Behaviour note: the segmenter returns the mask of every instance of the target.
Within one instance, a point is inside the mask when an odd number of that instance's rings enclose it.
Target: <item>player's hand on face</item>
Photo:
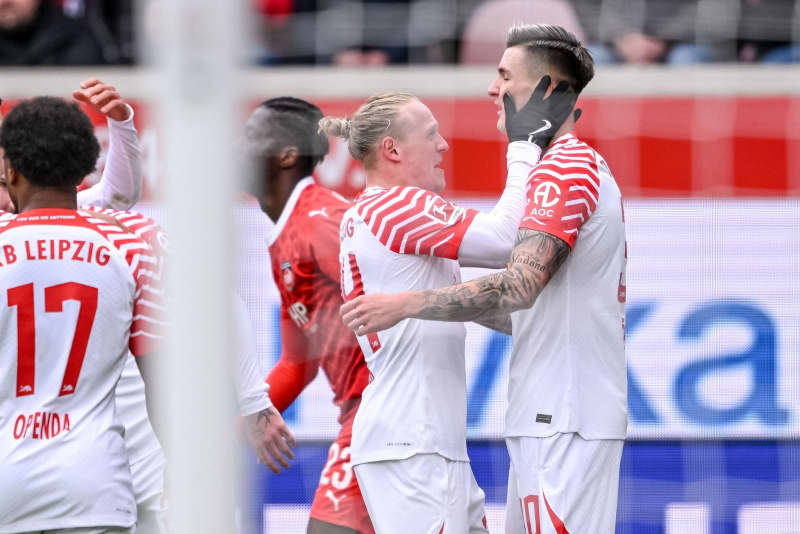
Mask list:
[[[95,78],[91,78],[81,82],[80,89],[73,92],[73,97],[77,100],[86,104],[96,111],[116,121],[122,121],[127,120],[130,116],[130,110],[126,103],[114,87],[103,82]]]
[[[340,314],[345,325],[359,335],[365,335],[390,328],[408,316],[404,314],[404,296],[397,294],[381,294],[377,293],[358,297],[345,303],[340,309]]]
[[[565,81],[560,81],[550,94],[545,98],[546,93],[551,83],[551,76],[545,75],[541,79],[528,101],[521,109],[517,110],[515,102],[509,93],[503,94],[503,100],[505,111],[505,124],[509,142],[520,141],[528,141],[539,145],[542,149],[546,149],[559,129],[568,117],[576,102],[577,95]]]
[[[247,416],[248,438],[253,447],[259,462],[265,465],[277,475],[280,471],[279,465],[285,469],[289,469],[289,460],[293,459],[294,455],[290,448],[296,447],[296,441],[282,417],[274,407],[269,407],[259,412]]]

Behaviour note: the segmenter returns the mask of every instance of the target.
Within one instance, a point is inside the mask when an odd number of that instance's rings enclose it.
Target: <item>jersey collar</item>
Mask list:
[[[295,186],[271,232],[269,232],[266,238],[267,245],[270,246],[275,242],[285,226],[295,207],[303,191],[308,187],[314,184],[313,178],[309,176],[300,180]]]
[[[548,150],[558,147],[562,146],[571,141],[577,139],[572,133],[565,133],[554,141],[548,148]]]

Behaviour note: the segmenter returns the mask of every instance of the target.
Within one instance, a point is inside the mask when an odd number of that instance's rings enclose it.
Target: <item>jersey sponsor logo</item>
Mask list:
[[[548,414],[543,414],[537,413],[536,417],[536,421],[537,423],[541,423],[550,424],[552,420],[552,415]]]
[[[559,187],[556,183],[549,181],[545,181],[539,183],[534,190],[533,197],[534,203],[542,208],[549,208],[556,205],[559,201],[561,196],[561,191]]]
[[[442,201],[441,197],[431,196],[425,199],[425,214],[435,220],[447,225],[453,225],[467,212],[462,208],[457,207],[450,203]]]
[[[289,308],[289,314],[291,318],[297,326],[301,327],[305,325],[309,322],[308,313],[307,307],[301,302],[294,302]]]
[[[71,423],[69,413],[63,413],[41,412],[37,411],[26,415],[21,413],[16,419],[13,428],[13,438],[17,440],[28,438],[40,440],[53,438],[64,432],[69,432],[71,429]]]
[[[313,218],[315,216],[320,215],[326,217],[324,218],[329,218],[329,216],[326,212],[326,207],[322,207],[321,209],[317,210],[310,210],[308,214],[309,218]]]
[[[295,280],[293,271],[291,263],[289,261],[285,261],[281,263],[282,279],[283,283],[287,290],[291,292],[293,289]]]

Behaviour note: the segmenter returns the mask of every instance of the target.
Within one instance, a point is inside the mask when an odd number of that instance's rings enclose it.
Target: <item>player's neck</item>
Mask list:
[[[275,177],[274,183],[265,185],[267,191],[258,197],[259,203],[263,212],[274,222],[279,218],[298,183],[307,176],[296,172],[284,172]]]
[[[551,145],[564,135],[566,134],[573,133],[575,123],[574,119],[571,114],[569,118],[565,121],[553,137],[551,141]]]
[[[400,185],[411,185],[411,181],[401,172],[396,172],[397,166],[387,166],[383,168],[377,167],[371,170],[367,170],[366,177],[365,187],[379,187],[387,189]]]
[[[77,197],[75,189],[68,191],[52,188],[32,188],[19,197],[19,213],[37,209],[69,209],[73,210],[77,209]]]

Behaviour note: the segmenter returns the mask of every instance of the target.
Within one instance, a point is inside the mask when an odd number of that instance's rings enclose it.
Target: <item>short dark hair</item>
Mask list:
[[[17,104],[5,117],[0,128],[0,144],[13,169],[20,172],[31,184],[42,187],[67,188],[76,186],[93,171],[100,151],[100,146],[94,134],[94,127],[89,119],[76,104],[54,97],[37,97]]]
[[[576,92],[580,93],[594,76],[594,64],[590,53],[573,34],[560,26],[547,24],[536,24],[532,25],[516,25],[509,29],[506,47],[523,46],[533,55],[545,62],[563,76]]]
[[[299,152],[298,165],[305,174],[311,174],[316,166],[322,161],[329,150],[328,137],[318,132],[318,124],[323,115],[321,110],[315,105],[304,100],[292,97],[278,97],[263,101],[259,108],[266,111],[247,133],[250,141],[266,142],[265,150],[272,153],[288,146],[296,146]]]

